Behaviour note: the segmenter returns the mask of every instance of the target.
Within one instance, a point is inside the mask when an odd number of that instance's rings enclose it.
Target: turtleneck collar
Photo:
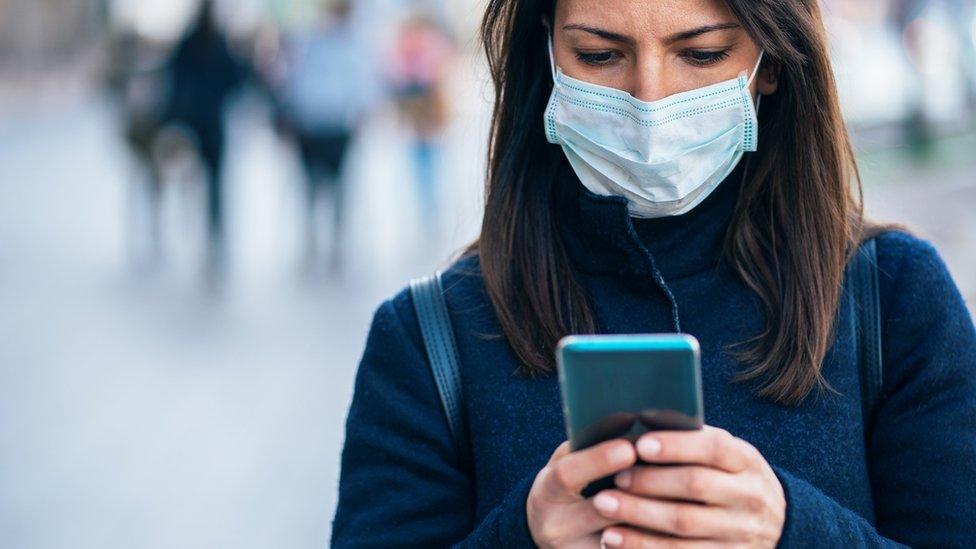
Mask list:
[[[570,259],[578,269],[588,273],[643,277],[659,275],[666,280],[680,279],[717,266],[720,260],[725,235],[733,216],[748,156],[748,152],[730,175],[700,204],[684,215],[649,219],[631,218],[628,212],[626,199],[618,196],[600,196],[586,189],[570,170],[567,184],[573,184],[579,193],[560,210],[561,230]]]

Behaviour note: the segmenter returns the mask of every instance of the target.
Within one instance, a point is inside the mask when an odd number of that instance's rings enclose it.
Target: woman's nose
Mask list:
[[[640,101],[650,102],[660,100],[670,95],[670,80],[665,68],[655,63],[646,63],[637,65],[636,71],[631,80],[632,84],[630,94]]]

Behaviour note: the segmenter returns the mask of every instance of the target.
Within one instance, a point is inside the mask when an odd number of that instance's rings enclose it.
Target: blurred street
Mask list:
[[[27,87],[5,87],[0,96],[0,454],[0,537],[9,548],[312,548],[326,545],[336,497],[339,456],[353,380],[374,308],[416,276],[431,273],[478,234],[491,90],[479,57],[464,46],[447,92],[453,101],[434,191],[442,207],[429,220],[411,175],[410,137],[389,105],[370,118],[349,145],[344,267],[336,271],[303,264],[304,235],[298,222],[305,208],[300,159],[275,131],[272,110],[252,90],[233,103],[227,129],[226,188],[227,260],[225,280],[215,287],[201,280],[199,267],[206,248],[201,187],[181,181],[178,171],[198,169],[188,160],[161,189],[160,257],[146,261],[137,203],[136,167],[121,137],[117,105],[88,81],[68,78],[35,94]],[[872,129],[856,132],[869,217],[902,223],[937,245],[974,313],[976,301],[976,132],[952,126],[935,139],[925,160],[898,139],[890,117],[871,100],[849,94],[851,116]],[[856,89],[857,67],[839,68],[841,81]],[[868,50],[865,64],[884,56]]]
[[[444,197],[452,204],[440,221],[445,236],[438,241],[420,239],[411,181],[403,179],[402,137],[388,115],[364,131],[350,162],[359,182],[351,197],[349,262],[343,275],[314,277],[299,268],[300,238],[292,220],[300,208],[295,162],[262,122],[260,107],[247,103],[235,129],[229,170],[238,183],[228,197],[232,260],[228,282],[216,295],[206,290],[195,277],[192,246],[173,246],[170,262],[148,279],[128,262],[125,210],[131,182],[109,107],[99,96],[85,96],[24,116],[8,111],[0,123],[0,377],[0,534],[16,548],[193,547],[322,547],[334,509],[340,447],[355,370],[374,308],[413,277],[428,273],[478,233],[482,151],[470,148],[488,129],[478,87],[459,91],[478,112],[460,113],[449,131],[468,149],[446,155]],[[190,190],[173,188],[166,198],[176,207]]]

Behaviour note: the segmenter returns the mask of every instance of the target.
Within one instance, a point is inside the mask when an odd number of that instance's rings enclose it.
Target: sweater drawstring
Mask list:
[[[656,261],[650,251],[641,246],[650,262],[653,278],[656,284],[666,296],[671,306],[672,326],[674,332],[678,333],[682,332],[680,320],[679,309],[675,296],[665,280],[658,266]],[[744,182],[749,170],[753,155],[751,154],[745,154],[745,166],[742,177]],[[631,235],[636,238],[636,232]]]
[[[672,327],[675,333],[682,333],[680,321],[679,308],[674,295],[664,278],[653,256],[650,252],[646,252],[651,264],[653,278],[656,284],[666,296],[670,304]]]
[[[658,288],[664,293],[670,305],[671,313],[671,320],[672,328],[675,333],[682,333],[678,304],[674,295],[667,283],[653,255],[641,242],[632,223],[628,223],[630,236],[637,245],[650,264],[653,279]]]

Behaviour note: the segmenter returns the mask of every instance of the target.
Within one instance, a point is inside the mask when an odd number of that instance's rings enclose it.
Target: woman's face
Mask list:
[[[556,65],[572,78],[625,91],[638,99],[650,102],[678,93],[733,79],[744,70],[750,75],[759,57],[760,48],[739,24],[722,0],[557,0],[553,30],[553,46]],[[772,71],[764,70],[752,82],[752,93],[772,94],[777,86]]]

